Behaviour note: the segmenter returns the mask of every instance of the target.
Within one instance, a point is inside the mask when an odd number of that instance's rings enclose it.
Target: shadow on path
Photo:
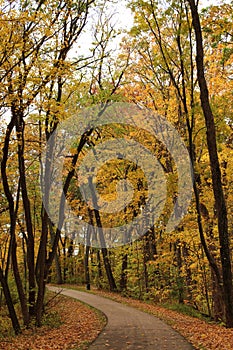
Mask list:
[[[48,286],[48,289],[55,292],[59,292],[62,290],[61,294],[75,298],[92,306],[97,309],[102,311],[107,317],[107,324],[100,335],[98,337],[89,347],[90,350],[101,350],[105,349],[114,350],[135,350],[139,349],[148,350],[192,350],[194,349],[191,344],[186,341],[183,337],[169,326],[157,318],[144,312],[117,302],[110,300],[106,298],[89,293],[66,289],[61,287],[56,287]]]

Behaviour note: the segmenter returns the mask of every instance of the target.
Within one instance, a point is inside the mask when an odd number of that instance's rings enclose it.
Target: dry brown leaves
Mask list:
[[[108,297],[117,301],[125,303],[131,306],[136,307],[144,311],[148,312],[165,321],[168,323],[188,340],[196,349],[215,350],[233,350],[233,329],[227,329],[222,326],[215,324],[208,323],[199,319],[184,315],[175,311],[169,310],[156,305],[147,304],[141,301],[135,300],[130,298],[126,298],[114,293],[110,293],[106,292],[98,291],[98,294]]]
[[[39,329],[33,329],[24,331],[22,335],[9,339],[4,339],[4,341],[0,341],[0,350],[36,350],[40,349],[47,350],[57,350],[86,349],[85,344],[92,342],[97,336],[103,327],[104,323],[100,318],[93,310],[74,300],[59,295],[59,304],[57,304],[56,309],[59,313],[64,323],[58,328],[49,328],[44,326]],[[150,313],[160,318],[168,323],[175,329],[191,342],[196,349],[215,350],[233,350],[233,329],[227,329],[219,325],[207,323],[201,320],[155,305],[148,304],[141,301],[123,297],[118,294],[100,291],[94,291],[98,294],[129,305]]]
[[[61,350],[82,349],[86,348],[85,344],[92,342],[97,336],[104,326],[104,321],[95,311],[84,305],[70,298],[60,296],[56,298],[56,306],[53,307],[59,314],[63,323],[57,328],[50,328],[47,326],[35,329],[25,330],[22,335],[16,337],[0,340],[0,350],[37,350],[41,349],[46,350]],[[59,302],[57,303],[58,298],[59,298]]]

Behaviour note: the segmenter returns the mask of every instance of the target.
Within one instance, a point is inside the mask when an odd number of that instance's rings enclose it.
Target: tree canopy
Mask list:
[[[21,333],[22,323],[27,326],[34,322],[40,327],[43,317],[46,282],[73,282],[113,290],[142,299],[185,303],[229,327],[233,327],[232,253],[233,205],[232,178],[233,161],[232,66],[233,55],[232,2],[201,8],[195,0],[172,1],[138,0],[126,1],[134,19],[132,28],[124,32],[114,25],[111,1],[93,0],[26,1],[18,0],[1,0],[0,5],[0,140],[1,144],[0,223],[0,277],[2,292],[0,302],[6,305],[16,334]],[[83,35],[90,24],[93,39],[86,51],[79,47],[83,42]],[[133,225],[126,226],[143,214],[142,218]],[[170,222],[175,223],[170,231],[166,228]],[[154,199],[153,211],[147,204]],[[16,310],[16,304],[20,305],[20,317]],[[185,187],[190,180],[191,187]]]

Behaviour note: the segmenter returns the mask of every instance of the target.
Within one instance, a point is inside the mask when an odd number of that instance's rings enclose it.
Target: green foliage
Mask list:
[[[59,313],[55,311],[50,310],[44,314],[43,317],[42,321],[42,325],[47,326],[50,328],[57,328],[62,325],[61,317],[60,317]]]
[[[197,310],[193,307],[189,305],[185,304],[173,303],[163,303],[160,305],[170,310],[177,311],[183,314],[193,317],[201,319],[210,321],[210,318],[205,315],[204,315]]]
[[[18,292],[17,294],[17,289],[14,278],[12,273],[10,272],[8,279],[8,283],[12,298],[13,304],[18,305],[19,301]],[[2,297],[1,304],[5,304],[5,300],[2,287],[0,285],[1,299]]]
[[[14,335],[10,319],[9,320],[8,311],[6,305],[0,307],[0,341],[6,337],[10,337]]]

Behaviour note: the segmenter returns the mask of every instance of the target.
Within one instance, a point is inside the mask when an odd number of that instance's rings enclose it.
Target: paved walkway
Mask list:
[[[48,285],[49,290],[57,292],[62,290],[62,294],[75,298],[92,306],[102,311],[107,317],[108,323],[102,332],[89,348],[89,350],[102,350],[106,349],[111,350],[135,350],[139,349],[148,350],[193,350],[194,348],[179,334],[169,326],[157,318],[151,315],[129,306],[89,293],[49,286]]]

